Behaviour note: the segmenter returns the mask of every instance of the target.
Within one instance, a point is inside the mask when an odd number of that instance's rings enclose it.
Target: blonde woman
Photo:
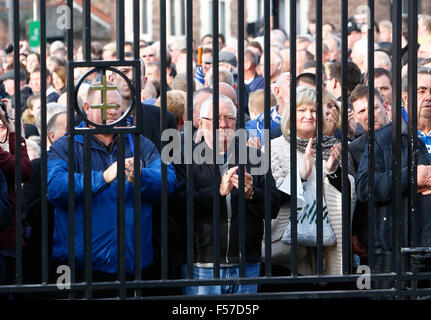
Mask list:
[[[325,89],[323,92],[323,116],[325,121],[323,123],[323,134],[330,137],[334,136],[336,129],[341,129],[341,104],[331,92]]]
[[[336,245],[324,247],[324,274],[342,274],[342,210],[341,180],[342,174],[340,165],[341,153],[341,146],[334,137],[324,136],[322,141],[323,175],[323,190],[324,200],[328,210],[329,221],[335,234],[337,241]],[[271,141],[271,168],[277,187],[281,194],[281,204],[278,217],[271,222],[272,264],[290,269],[291,265],[291,248],[280,241],[288,224],[291,211],[290,196],[280,190],[282,184],[290,173],[291,166],[290,159],[290,111],[289,104],[286,104],[282,117],[281,124],[282,136]],[[305,183],[316,191],[316,161],[315,157],[316,141],[316,103],[317,97],[315,89],[301,86],[297,88],[296,107],[297,163],[297,167],[300,178],[300,183]],[[316,269],[315,260],[316,247],[298,246],[298,272],[302,275],[314,274]],[[354,187],[353,178],[349,176],[350,184],[350,190],[345,192],[350,199],[353,195]],[[262,254],[264,254],[264,243]]]
[[[31,95],[27,100],[27,107],[24,111],[22,115],[23,121],[26,124],[35,124],[35,114],[40,110],[41,106],[41,99],[40,95]]]

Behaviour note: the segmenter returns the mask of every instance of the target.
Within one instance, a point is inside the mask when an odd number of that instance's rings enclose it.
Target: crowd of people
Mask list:
[[[392,25],[388,20],[374,24],[374,88],[369,88],[367,34],[367,24],[359,18],[351,17],[348,22],[348,47],[347,84],[342,82],[341,33],[330,23],[324,23],[322,37],[322,146],[317,146],[318,109],[316,45],[315,26],[311,20],[308,34],[296,36],[296,130],[291,134],[291,85],[290,40],[284,30],[274,28],[270,33],[270,52],[263,51],[263,36],[247,36],[244,47],[244,70],[238,70],[237,42],[221,35],[216,39],[209,33],[193,43],[193,84],[188,83],[186,39],[174,40],[167,47],[166,70],[162,70],[160,43],[140,40],[140,104],[123,120],[135,97],[126,79],[135,84],[133,68],[128,66],[117,67],[124,76],[112,71],[89,73],[81,83],[77,96],[76,127],[92,129],[95,125],[116,123],[116,127],[136,125],[136,108],[140,109],[142,128],[140,136],[97,133],[90,136],[91,162],[84,161],[85,135],[76,134],[73,138],[73,154],[68,154],[67,115],[67,47],[60,40],[47,45],[46,80],[41,78],[41,56],[24,41],[20,45],[20,103],[22,119],[20,164],[16,164],[15,121],[15,77],[12,46],[0,51],[0,93],[2,105],[0,109],[0,249],[0,285],[15,283],[16,235],[15,209],[20,205],[23,215],[23,283],[41,283],[43,232],[41,182],[47,180],[49,279],[55,283],[57,266],[69,264],[69,166],[73,157],[76,281],[84,281],[86,274],[86,203],[91,200],[91,261],[93,281],[112,281],[117,279],[119,250],[124,255],[127,278],[133,279],[135,274],[135,185],[138,178],[141,189],[140,216],[140,264],[143,279],[160,279],[162,260],[162,229],[168,227],[168,278],[213,279],[216,260],[220,267],[220,278],[229,279],[240,277],[240,263],[245,262],[245,277],[258,277],[264,275],[265,254],[271,252],[272,276],[291,275],[292,249],[283,239],[290,222],[292,199],[290,184],[292,164],[289,147],[295,139],[298,214],[316,202],[317,170],[322,167],[325,216],[336,238],[336,244],[324,246],[323,273],[327,275],[343,275],[343,243],[352,243],[349,259],[352,273],[360,265],[368,265],[368,252],[374,252],[376,272],[392,272],[393,253],[392,198],[392,108],[400,108],[402,114],[401,209],[401,219],[407,221],[408,191],[408,98],[412,93],[407,82],[407,22],[403,16],[402,52],[402,105],[392,105]],[[418,21],[417,122],[418,126],[416,227],[411,237],[418,247],[431,245],[431,216],[426,210],[431,191],[431,16],[422,15]],[[162,225],[161,211],[162,163],[165,159],[161,118],[161,76],[166,71],[167,129],[174,130],[182,143],[173,149],[181,160],[167,163],[168,225]],[[368,210],[368,171],[369,89],[373,94],[375,142],[375,218],[374,243],[369,243]],[[235,283],[227,285],[187,286],[182,289],[148,289],[148,294],[154,295],[171,293],[196,294],[253,293],[282,289],[277,286]],[[300,241],[297,253],[297,271],[299,275],[316,275],[316,245],[305,245]],[[341,167],[342,115],[342,86],[348,89],[348,168]],[[219,41],[218,129],[214,138],[214,90],[212,41]],[[118,50],[115,43],[91,42],[91,60],[117,60]],[[193,208],[193,270],[187,269],[188,196],[191,191]],[[347,196],[351,217],[351,239],[344,239],[342,216],[342,198]],[[270,189],[271,235],[264,233],[266,188]],[[125,246],[119,245],[117,206],[124,208]],[[42,177],[41,138],[42,128],[46,128],[47,177]],[[21,166],[22,196],[19,204],[15,198],[15,165]],[[244,74],[244,105],[239,105],[239,73]],[[259,159],[270,159],[267,169],[262,175],[251,152]],[[125,60],[134,59],[133,44],[127,41],[124,45]],[[91,68],[74,68],[75,85]],[[187,94],[190,87],[193,92],[193,114],[188,117]],[[391,288],[392,280],[373,281],[374,288]],[[46,123],[42,123],[41,95],[46,95]],[[237,136],[241,118],[245,121],[246,139]],[[124,183],[124,204],[118,201],[118,183]],[[189,173],[186,159],[188,150],[193,156],[194,166]],[[74,60],[83,60],[83,49],[80,45],[74,53]],[[408,230],[400,230],[402,246],[407,246]],[[343,169],[348,171],[348,190],[343,190]],[[90,173],[91,194],[85,194],[87,182],[85,172]],[[264,91],[266,73],[270,76],[270,93]],[[265,55],[270,55],[270,71],[264,71]],[[317,149],[322,150],[322,166],[316,163]],[[100,87],[117,88],[100,95]],[[265,111],[269,109],[269,128],[265,124]],[[139,150],[140,163],[135,163],[135,150]],[[245,203],[241,217],[239,207],[242,197]],[[270,94],[270,106],[265,105],[265,95]],[[110,105],[107,110],[99,110],[100,104]],[[41,82],[46,81],[46,93],[41,90]],[[187,141],[193,144],[189,150],[185,146]],[[214,208],[220,213],[214,220]],[[119,159],[118,150],[124,153]]]

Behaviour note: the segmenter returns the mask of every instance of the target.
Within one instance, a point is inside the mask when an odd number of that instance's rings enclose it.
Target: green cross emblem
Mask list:
[[[102,76],[102,86],[91,86],[90,90],[101,90],[102,102],[101,104],[93,104],[89,106],[93,109],[101,109],[102,113],[102,118],[103,124],[106,124],[107,114],[107,110],[117,108],[121,107],[115,104],[108,104],[107,101],[107,91],[112,90],[117,90],[117,87],[108,86],[107,83],[106,76],[104,73]]]

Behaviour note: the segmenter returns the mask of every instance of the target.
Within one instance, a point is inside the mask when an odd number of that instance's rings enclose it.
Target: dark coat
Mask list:
[[[368,248],[368,202],[363,202],[357,199],[352,222],[352,234],[357,236],[362,245]],[[358,169],[363,155],[368,145],[368,133],[365,133],[360,136],[348,144],[348,149],[350,156],[351,161],[348,165],[351,167],[349,171],[356,173]]]
[[[161,148],[161,138],[162,130],[161,117],[160,113],[162,108],[147,104],[142,104],[142,112],[143,130],[142,134],[148,139],[154,143],[160,154]],[[172,112],[167,111],[167,129],[177,129],[176,121],[175,117]]]
[[[156,147],[160,154],[161,152],[161,136],[162,132],[161,115],[161,108],[150,104],[146,104],[142,103],[142,121],[143,128],[142,135],[151,141]],[[162,237],[161,208],[160,203],[156,202],[152,204],[153,217],[152,215],[152,242],[154,250],[154,265],[152,278],[156,279],[160,279],[161,274],[160,273]],[[167,129],[177,129],[176,119],[173,113],[167,110]],[[176,226],[172,219],[168,217],[168,230],[175,230]],[[171,258],[168,263],[174,263]],[[171,231],[169,231],[169,235],[171,236]],[[171,249],[174,246],[170,246]]]
[[[3,174],[2,170],[0,170],[0,231],[8,227],[12,219],[13,211],[12,205],[11,204],[8,198],[9,198],[8,193],[8,186],[5,178]]]
[[[348,144],[348,150],[351,156],[353,167],[355,173],[358,171],[359,165],[363,155],[368,145],[368,132],[367,134],[366,132],[361,135]]]
[[[42,272],[42,240],[43,236],[42,217],[42,208],[41,185],[42,178],[41,169],[42,159],[38,158],[31,161],[32,172],[31,179],[27,182],[23,184],[22,197],[22,211],[25,222],[31,231],[26,239],[26,247],[23,248],[23,271],[25,283],[40,283],[42,280],[41,276]],[[52,238],[54,226],[54,206],[47,200],[47,233],[48,255],[48,265],[51,267]]]
[[[392,177],[392,123],[376,131],[375,136],[375,181],[376,217],[376,228],[374,248],[376,253],[382,250],[389,252],[392,251],[392,216],[393,212],[392,203],[393,198]],[[402,159],[401,164],[401,208],[395,208],[401,211],[401,224],[399,230],[401,238],[400,246],[407,246],[407,240],[408,194],[409,190],[408,175],[408,136],[406,123],[402,119],[401,146]],[[431,213],[429,209],[431,206],[431,196],[424,196],[418,193],[417,198],[418,204],[415,224],[417,227],[415,234],[412,234],[412,239],[416,240],[418,246],[431,246]],[[355,179],[357,196],[360,201],[368,202],[368,149],[366,148],[363,156]],[[426,148],[422,141],[418,138],[417,165],[431,165],[431,162]]]
[[[194,262],[209,263],[214,262],[213,253],[213,199],[214,181],[217,176],[221,179],[219,165],[205,164],[193,164],[193,179],[194,225]],[[265,213],[265,175],[253,175],[254,194],[252,200],[245,200],[245,261],[251,263],[259,262],[261,257],[261,243],[263,236],[263,225]],[[238,210],[239,192],[234,186],[231,192],[231,200],[232,216],[229,227],[227,210],[226,197],[219,196],[220,220],[219,226],[220,238],[220,263],[239,263],[239,214]],[[179,187],[170,199],[177,207],[176,214],[185,219],[187,199],[187,165],[175,165]],[[271,203],[271,217],[275,219],[279,210],[279,197],[272,174],[268,174],[269,180]],[[256,166],[248,162],[246,168],[249,173],[251,168]],[[229,164],[229,168],[237,166],[238,158],[234,164]],[[194,145],[194,149],[206,141],[203,141]],[[239,156],[237,142],[235,156]],[[247,146],[247,155],[249,149]]]
[[[51,93],[47,95],[47,101],[45,102],[49,103],[53,102],[57,102],[60,96],[57,92],[54,91],[52,92]]]
[[[16,152],[21,152],[21,174],[22,182],[28,181],[31,177],[31,166],[27,151],[26,143],[23,137],[21,137],[21,146],[20,150],[15,150],[15,132],[10,133],[8,138],[9,146],[9,153],[0,148],[0,169],[2,170],[8,186],[8,190],[9,200],[15,213],[16,205],[15,171],[16,162],[15,157]],[[0,249],[14,249],[16,245],[16,225],[15,214],[14,214],[10,225],[0,233]]]

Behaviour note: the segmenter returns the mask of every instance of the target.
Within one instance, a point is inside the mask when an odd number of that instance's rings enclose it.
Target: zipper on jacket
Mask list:
[[[225,263],[229,263],[228,254],[230,246],[230,238],[231,220],[232,216],[231,197],[231,193],[229,193],[226,197],[225,201],[226,199],[227,219],[227,241],[225,257]],[[229,169],[228,162],[227,160],[224,164],[220,165],[219,166],[220,174],[222,177],[224,173]]]
[[[232,219],[228,218],[227,227],[228,230],[226,231],[228,232],[227,237],[227,246],[225,259],[226,263],[229,263],[228,256],[230,241],[230,237],[229,232],[230,234],[230,228],[231,220]]]
[[[231,221],[232,217],[231,206],[228,205],[228,202],[231,202],[231,194],[229,193],[226,197],[227,212],[228,216],[227,223],[227,245],[225,259],[226,263],[229,263],[228,254],[230,247],[230,237]]]

